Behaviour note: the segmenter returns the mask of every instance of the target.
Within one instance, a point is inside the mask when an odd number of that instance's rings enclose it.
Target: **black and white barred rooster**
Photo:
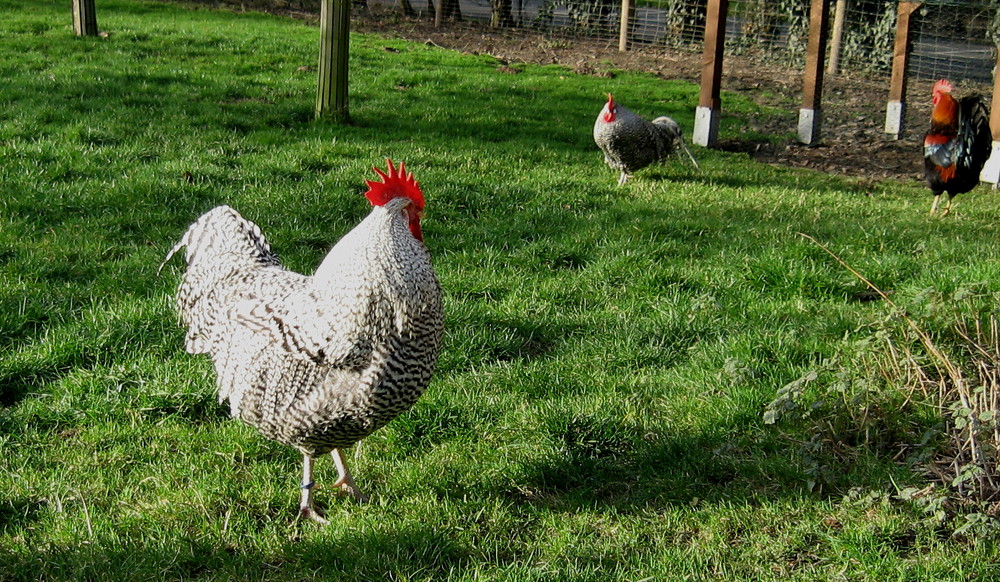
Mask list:
[[[429,384],[439,351],[443,328],[442,293],[419,227],[425,201],[416,181],[401,163],[397,171],[389,160],[387,174],[375,168],[383,182],[367,181],[371,213],[331,249],[312,277],[285,270],[257,226],[228,206],[216,207],[192,224],[164,262],[184,246],[187,266],[175,300],[186,329],[186,351],[211,356],[216,371],[220,403],[228,400],[231,414],[256,428],[266,437],[296,449],[304,456],[300,515],[325,523],[312,501],[312,470],[315,457],[331,453],[340,473],[335,486],[361,500],[341,452],[411,407]]]
[[[608,93],[608,101],[598,116],[594,126],[593,134],[595,142],[604,154],[606,163],[614,170],[620,171],[619,185],[624,184],[633,173],[654,163],[662,161],[679,150],[683,150],[687,155],[696,169],[701,169],[684,142],[679,125],[671,117],[661,116],[649,122],[614,101],[612,95]]]

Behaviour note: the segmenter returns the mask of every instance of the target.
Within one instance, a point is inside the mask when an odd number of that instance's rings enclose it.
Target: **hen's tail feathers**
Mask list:
[[[676,121],[669,117],[665,116],[661,116],[653,120],[653,124],[660,126],[669,136],[674,144],[676,144],[687,155],[695,169],[702,173],[702,170],[691,152],[685,142],[682,131]]]
[[[186,247],[185,261],[188,265],[207,260],[226,262],[252,263],[262,265],[279,264],[277,257],[271,250],[259,227],[254,223],[245,219],[235,210],[228,206],[223,205],[215,208],[203,215],[191,225],[176,245],[172,247],[157,270],[158,274],[162,269],[180,249]]]

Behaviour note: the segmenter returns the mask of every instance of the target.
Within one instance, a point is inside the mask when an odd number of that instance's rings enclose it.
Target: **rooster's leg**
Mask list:
[[[623,170],[618,181],[619,186],[623,185],[627,181],[630,176]]]
[[[340,489],[342,493],[349,495],[359,502],[368,502],[368,497],[359,491],[347,467],[345,458],[342,450],[338,448],[332,450],[331,454],[338,470],[338,479],[333,486]]]
[[[952,198],[950,194],[949,194],[947,200],[946,198],[945,206],[942,212],[941,217],[946,216],[949,214],[951,205]]]
[[[303,454],[303,478],[301,487],[300,516],[311,519],[323,525],[325,525],[329,523],[313,505],[312,494],[314,483],[312,479],[313,467],[313,458],[307,454]]]
[[[935,214],[940,201],[940,193],[935,193],[934,198],[930,212],[931,215]]]

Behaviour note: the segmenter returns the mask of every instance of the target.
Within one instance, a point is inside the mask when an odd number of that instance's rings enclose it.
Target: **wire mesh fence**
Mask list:
[[[948,77],[954,79],[987,82],[992,81],[992,71],[996,64],[997,43],[1000,39],[1000,2],[992,1],[927,3],[921,7],[915,24],[916,40],[912,51],[911,71],[915,76],[926,78]]]
[[[354,18],[391,13],[434,21],[436,4],[442,6],[441,28],[457,21],[473,22],[515,34],[520,30],[554,37],[589,39],[616,45],[620,42],[622,0],[352,0]],[[983,83],[992,81],[1000,35],[1000,0],[937,0],[921,2],[914,19],[910,74],[915,78],[932,79],[946,77],[956,82],[971,81]],[[729,2],[725,49],[727,56],[737,55],[768,64],[800,68],[805,58],[810,0],[733,0]],[[827,61],[834,61],[840,71],[878,76],[888,75],[892,63],[898,0],[830,0],[829,19],[832,24]],[[632,0],[626,30],[628,46],[696,53],[701,51],[705,34],[708,0]],[[318,14],[321,0],[199,0],[210,4],[240,8],[259,6],[288,11]]]
[[[991,80],[1000,28],[1000,0],[950,0],[922,3],[914,19],[914,39],[910,71],[913,76],[924,78],[949,77],[956,81],[971,80],[982,82]],[[539,31],[558,37],[587,38],[615,43],[620,40],[622,0],[437,0],[450,8],[449,19],[472,21],[499,28]],[[726,27],[726,55],[739,55],[771,64],[799,67],[804,59],[808,34],[809,0],[738,0],[730,2]],[[875,75],[887,75],[891,69],[898,1],[892,0],[837,0],[830,2],[830,23],[842,23],[832,27],[829,60],[835,60],[840,70]],[[701,50],[706,28],[707,0],[636,0],[626,27],[629,45],[697,52]],[[355,12],[397,10],[416,17],[433,18],[434,4],[429,0],[359,0]]]

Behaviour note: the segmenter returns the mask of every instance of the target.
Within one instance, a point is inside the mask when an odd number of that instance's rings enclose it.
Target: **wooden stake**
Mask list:
[[[839,71],[839,62],[842,44],[847,7],[847,0],[837,0],[835,6],[835,12],[833,28],[830,44],[830,59],[827,66],[826,73],[832,75],[836,75]]]
[[[1000,141],[1000,102],[996,102],[996,97],[1000,91],[1000,75],[995,75],[991,99],[994,104],[991,109],[990,120],[990,125],[992,136],[994,141]],[[1000,52],[997,55],[997,61],[994,70],[1000,72]],[[996,49],[1000,50],[1000,44]]]
[[[317,118],[329,116],[344,124],[349,120],[348,101],[348,61],[349,39],[349,18],[350,0],[322,0],[320,20],[320,45],[318,71],[318,83],[315,114]]]
[[[993,184],[995,189],[1000,187],[1000,105],[996,101],[996,96],[1000,90],[1000,75],[996,75],[994,79],[993,92],[992,99],[993,97],[995,105],[991,108],[990,119],[990,127],[993,139],[991,155],[984,166],[980,176],[981,180]],[[998,54],[996,67],[1000,67],[1000,52]],[[1000,46],[998,46],[998,51],[1000,51]]]
[[[98,30],[96,16],[95,0],[73,0],[72,6],[73,12],[73,24],[75,36],[98,36]]]
[[[632,0],[622,0],[619,39],[619,52],[626,52],[628,47],[629,25],[633,11],[633,7]]]
[[[897,19],[892,68],[884,132],[899,140],[902,136],[905,110],[906,85],[908,74],[909,56],[912,46],[910,37],[911,23],[911,16],[920,6],[922,2],[904,2],[899,3],[897,10]]]

